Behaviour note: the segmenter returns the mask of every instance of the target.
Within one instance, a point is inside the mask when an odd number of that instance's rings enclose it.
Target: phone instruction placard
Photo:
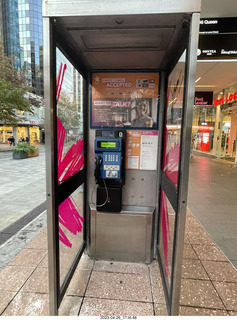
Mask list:
[[[158,138],[158,131],[132,130],[128,130],[126,136],[126,169],[147,170],[157,170],[157,160]]]

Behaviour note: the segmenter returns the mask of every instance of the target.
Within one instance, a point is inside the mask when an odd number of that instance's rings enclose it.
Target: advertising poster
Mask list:
[[[156,170],[157,166],[157,158],[158,136],[158,131],[128,130],[126,136],[126,169],[147,170]]]
[[[159,73],[155,72],[131,72],[119,73],[92,73],[92,94],[91,117],[91,127],[104,127],[151,128],[157,128],[157,115],[158,103],[159,81]]]

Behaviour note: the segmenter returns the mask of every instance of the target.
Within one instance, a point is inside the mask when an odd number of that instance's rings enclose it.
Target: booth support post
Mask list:
[[[58,315],[58,294],[57,285],[59,277],[58,244],[58,220],[55,211],[57,198],[56,194],[57,170],[57,153],[56,132],[57,128],[56,123],[56,70],[56,48],[53,33],[52,24],[50,18],[43,18],[44,38],[44,79],[45,107],[45,112],[46,150],[46,159],[47,173],[46,177],[47,191],[46,200],[47,198],[47,217],[48,239],[48,257],[49,279],[49,287],[50,315],[53,316]]]
[[[181,281],[182,264],[184,240],[186,212],[187,206],[188,183],[189,171],[190,149],[192,127],[193,107],[195,84],[196,66],[197,60],[196,58],[198,46],[199,26],[200,14],[195,12],[192,16],[189,33],[187,57],[187,67],[185,81],[185,87],[186,87],[184,99],[185,107],[186,105],[183,123],[183,132],[182,151],[180,169],[180,182],[178,191],[179,195],[178,211],[175,236],[174,260],[173,270],[171,298],[170,315],[179,315],[179,305]]]

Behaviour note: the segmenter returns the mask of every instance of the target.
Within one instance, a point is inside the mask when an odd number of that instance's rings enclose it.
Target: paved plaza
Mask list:
[[[187,316],[237,316],[237,272],[235,268],[237,260],[236,252],[237,202],[236,192],[237,188],[237,169],[235,165],[228,162],[195,155],[191,160],[190,171],[188,204],[182,272],[180,307],[180,315]],[[84,255],[73,277],[59,310],[59,315],[102,316],[111,315],[142,316],[167,315],[161,278],[156,260],[149,265],[117,262],[97,261],[92,260],[86,255]],[[49,297],[48,278],[46,213],[45,211],[24,227],[5,243],[0,246],[0,316],[49,316]],[[44,147],[40,145],[40,157],[21,160],[13,160],[11,152],[0,152],[0,165],[1,231],[45,201],[45,160]]]
[[[2,151],[7,151],[11,148],[7,145],[1,145],[0,148],[2,152],[0,152],[0,197],[1,201],[0,214],[0,231],[1,231],[25,215],[39,205],[46,201],[45,166],[45,150],[44,146],[39,146],[39,155],[40,156],[17,160],[12,159],[12,152],[4,152]]]

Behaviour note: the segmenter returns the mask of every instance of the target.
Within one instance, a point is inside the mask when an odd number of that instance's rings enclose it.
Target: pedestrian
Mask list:
[[[26,140],[26,142],[29,143],[29,137],[27,135]]]
[[[15,146],[15,138],[12,136],[13,137],[9,138],[10,146],[13,146],[11,145]]]

